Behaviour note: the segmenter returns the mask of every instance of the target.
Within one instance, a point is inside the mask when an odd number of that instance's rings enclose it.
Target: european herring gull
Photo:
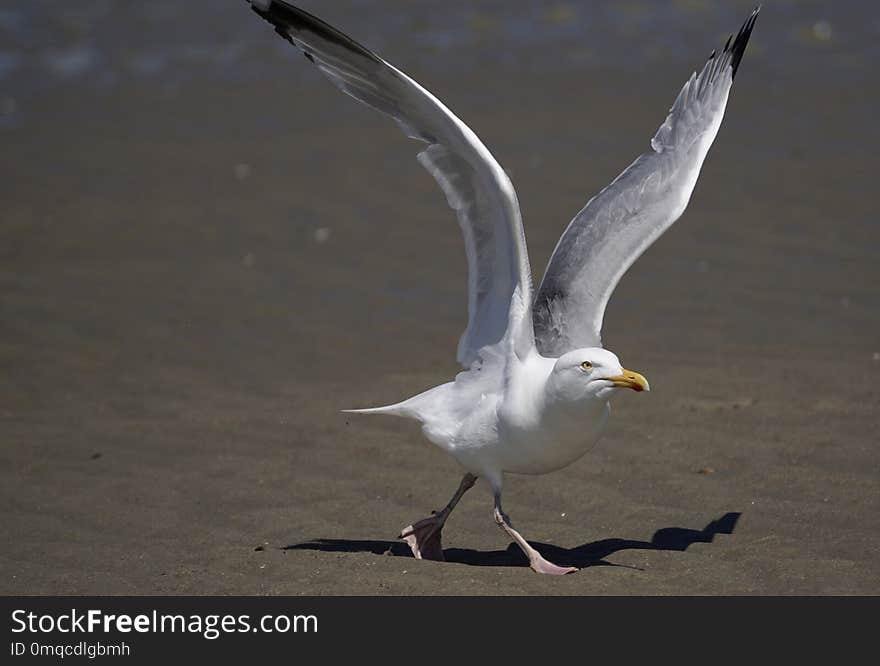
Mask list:
[[[610,400],[622,389],[649,391],[646,377],[624,368],[615,354],[602,348],[600,334],[606,304],[623,273],[685,210],[704,160],[720,126],[733,81],[758,15],[757,7],[720,53],[713,52],[702,69],[687,80],[645,152],[585,205],[561,235],[539,287],[534,292],[519,205],[509,177],[472,130],[433,95],[397,68],[323,21],[282,0],[249,0],[253,10],[273,25],[276,32],[300,50],[337,87],[355,99],[393,118],[407,136],[422,142],[418,160],[436,180],[456,214],[463,235],[468,265],[468,324],[458,343],[457,359],[465,369],[452,380],[394,405],[346,411],[404,417],[420,421],[425,437],[455,458],[466,471],[457,490],[445,508],[407,527],[401,533],[416,558],[442,560],[441,529],[462,495],[481,477],[487,481],[494,495],[494,520],[521,548],[535,572],[564,575],[577,570],[548,562],[512,525],[500,502],[504,473],[543,474],[565,467],[580,458],[601,435],[610,413]]]

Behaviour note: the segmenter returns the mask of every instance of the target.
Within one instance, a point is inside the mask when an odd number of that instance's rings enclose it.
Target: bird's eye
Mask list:
[[[593,366],[591,362],[589,361],[584,361],[581,365],[581,366],[583,370],[588,371],[592,370]]]

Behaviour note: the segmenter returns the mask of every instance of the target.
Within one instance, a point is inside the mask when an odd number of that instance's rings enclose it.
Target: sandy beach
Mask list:
[[[415,422],[341,414],[340,409],[391,403],[455,376],[455,346],[466,320],[466,268],[460,236],[442,193],[415,161],[415,146],[390,122],[340,94],[239,1],[202,20],[197,10],[156,2],[156,15],[84,1],[60,18],[41,6],[0,13],[7,41],[0,59],[0,475],[0,594],[188,594],[300,595],[879,594],[880,578],[880,237],[876,201],[878,8],[872,3],[766,2],[737,78],[725,118],[685,215],[626,273],[605,313],[604,344],[651,381],[651,393],[620,396],[603,440],[579,462],[548,476],[507,478],[504,508],[546,557],[583,570],[559,579],[535,575],[492,519],[491,496],[483,482],[465,497],[445,529],[446,563],[415,561],[396,536],[403,526],[444,505],[460,478],[457,463],[423,439]],[[517,186],[536,281],[570,217],[645,149],[685,79],[747,17],[751,3],[606,4],[346,2],[301,4],[364,42],[433,91],[482,137]]]

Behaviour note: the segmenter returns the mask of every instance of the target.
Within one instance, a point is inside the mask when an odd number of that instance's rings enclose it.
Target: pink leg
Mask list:
[[[404,528],[399,536],[409,545],[416,559],[444,561],[444,557],[441,542],[441,533],[444,523],[463,495],[473,486],[477,479],[477,477],[467,472],[463,477],[458,489],[445,508],[429,517],[415,523]]]
[[[531,569],[538,573],[554,575],[562,575],[576,572],[579,570],[574,567],[562,567],[554,564],[548,561],[521,536],[512,526],[509,519],[502,511],[500,501],[500,494],[495,494],[495,500],[494,517],[496,522],[517,544],[522,550],[528,558]]]

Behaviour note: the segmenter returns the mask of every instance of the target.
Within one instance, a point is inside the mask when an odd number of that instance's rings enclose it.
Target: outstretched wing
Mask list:
[[[456,213],[463,234],[468,264],[468,325],[459,342],[457,358],[466,368],[479,358],[480,348],[499,342],[504,336],[510,320],[519,339],[512,341],[518,349],[527,348],[533,341],[528,309],[520,304],[531,302],[530,270],[519,208],[514,189],[508,177],[477,136],[434,96],[405,74],[328,24],[300,9],[280,0],[249,0],[253,10],[273,25],[278,33],[298,48],[343,92],[393,118],[408,136],[428,144],[418,155],[419,161],[436,179]]]
[[[600,333],[606,305],[617,283],[628,268],[685,210],[707,153],[720,127],[732,82],[752,31],[759,9],[755,9],[731,43],[730,38],[721,55],[713,53],[698,76],[695,72],[682,88],[667,117],[651,141],[652,150],[642,155],[610,184],[588,202],[567,227],[554,250],[536,297],[533,310],[534,332],[538,349],[544,356],[558,356],[573,349],[601,345]]]

